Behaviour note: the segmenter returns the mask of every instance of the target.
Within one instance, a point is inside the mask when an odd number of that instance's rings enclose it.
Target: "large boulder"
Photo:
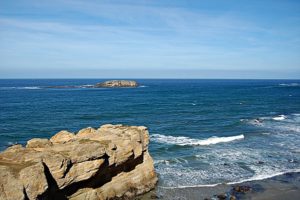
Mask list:
[[[158,180],[154,170],[153,161],[148,151],[149,135],[147,128],[142,126],[134,126],[114,125],[108,124],[96,129],[90,127],[81,130],[76,135],[67,131],[62,131],[53,136],[50,140],[36,138],[28,141],[26,147],[19,145],[12,146],[0,154],[0,200],[21,199],[89,199],[93,200],[112,199],[129,199],[137,195],[147,192],[153,188]]]

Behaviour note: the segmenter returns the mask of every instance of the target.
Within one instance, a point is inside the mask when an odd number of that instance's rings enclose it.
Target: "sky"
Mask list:
[[[214,78],[265,79],[300,79],[300,0],[192,0],[188,1],[180,0],[136,0],[104,1],[72,0],[0,0],[0,78]]]

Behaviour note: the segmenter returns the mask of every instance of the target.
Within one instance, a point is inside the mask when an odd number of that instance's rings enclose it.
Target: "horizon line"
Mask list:
[[[157,80],[300,80],[300,78],[141,78],[143,77],[137,78],[99,78],[77,78],[79,77],[71,78],[58,78],[52,77],[50,78],[0,78],[0,80],[48,80],[68,80],[91,79],[89,80],[94,79],[115,80]]]

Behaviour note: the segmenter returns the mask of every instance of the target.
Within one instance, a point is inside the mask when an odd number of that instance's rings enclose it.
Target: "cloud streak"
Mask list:
[[[271,71],[284,69],[294,71],[299,70],[300,32],[300,16],[292,10],[288,13],[279,13],[282,21],[287,23],[270,23],[271,18],[261,19],[254,13],[250,17],[235,9],[231,10],[207,8],[202,4],[192,7],[187,3],[178,2],[160,3],[160,1],[142,1],[138,3],[130,1],[115,2],[107,1],[96,2],[86,1],[51,1],[47,2],[33,1],[21,1],[16,6],[13,2],[0,8],[0,71],[13,75],[18,70],[35,69],[54,70],[57,74],[61,68],[68,70],[76,69],[84,73],[85,69],[100,71],[116,69],[141,70],[181,70],[188,69],[193,71],[214,70],[234,70],[241,71],[266,69]],[[251,13],[252,11],[244,10]]]

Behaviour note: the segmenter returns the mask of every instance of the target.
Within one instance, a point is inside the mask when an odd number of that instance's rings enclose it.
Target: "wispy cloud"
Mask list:
[[[92,1],[52,1],[44,2],[31,0],[29,1],[21,1],[16,7],[13,3],[0,7],[0,69],[13,68],[26,69],[30,68],[73,69],[84,69],[88,68],[92,70],[123,69],[163,69],[176,70],[180,69],[203,70],[212,69],[227,70],[259,70],[263,67],[279,70],[284,65],[285,69],[297,69],[300,63],[298,57],[300,49],[300,43],[299,39],[300,29],[294,26],[300,24],[299,15],[283,17],[290,25],[279,23],[272,24],[272,19],[259,19],[259,17],[247,16],[238,10],[206,9],[199,7],[194,8],[181,2],[139,1],[140,2],[124,1],[117,2],[105,1],[98,2]]]

